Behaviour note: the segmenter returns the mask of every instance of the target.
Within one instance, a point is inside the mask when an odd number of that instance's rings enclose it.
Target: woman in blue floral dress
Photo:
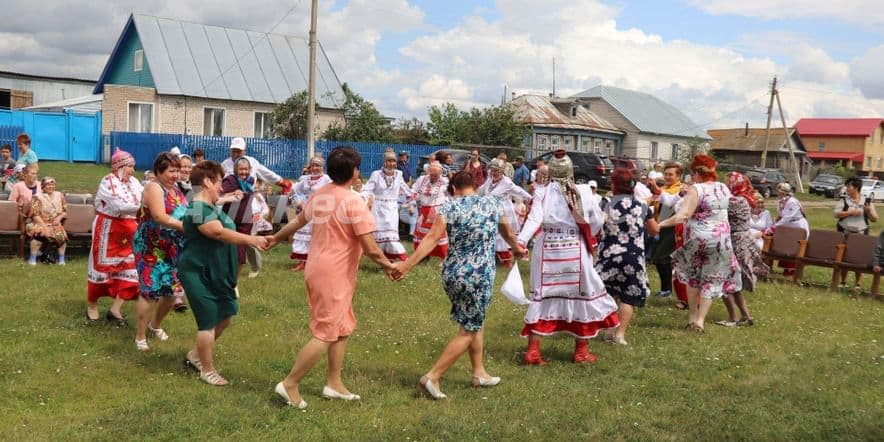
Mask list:
[[[726,185],[717,181],[716,162],[711,156],[697,155],[691,164],[692,184],[688,189],[677,213],[659,224],[661,228],[671,227],[685,222],[684,245],[673,253],[673,261],[677,279],[687,285],[688,304],[690,311],[690,321],[686,328],[703,332],[705,319],[713,300],[741,290],[740,268],[734,253],[731,238],[731,229],[728,220],[728,212],[731,193]]]
[[[149,351],[146,336],[147,328],[162,342],[169,338],[161,327],[162,321],[174,305],[174,295],[182,289],[177,272],[179,252],[182,244],[183,220],[187,205],[186,198],[177,185],[180,164],[177,156],[164,152],[157,156],[153,169],[156,179],[145,187],[141,207],[138,214],[138,228],[134,236],[133,249],[139,279],[140,295],[136,308],[137,320],[135,343],[139,351]],[[149,322],[148,318],[153,303],[158,303],[153,320]]]
[[[634,314],[634,307],[643,307],[650,292],[645,264],[645,236],[655,236],[659,230],[648,205],[634,196],[635,179],[632,171],[620,168],[615,170],[611,176],[613,195],[605,210],[605,223],[600,236],[598,260],[596,267],[608,293],[619,300],[618,316],[621,322],[615,332],[606,334],[606,340],[621,345],[628,345],[624,335]]]
[[[515,253],[516,260],[525,255],[503,214],[503,208],[497,198],[478,196],[474,187],[472,173],[463,171],[456,174],[449,183],[449,192],[456,197],[442,205],[429,232],[418,248],[408,260],[395,265],[403,275],[432,252],[438,241],[446,232],[449,239],[448,254],[443,264],[442,277],[444,289],[452,303],[451,318],[460,325],[459,332],[448,344],[440,357],[427,374],[420,378],[418,387],[435,399],[443,399],[447,396],[440,389],[441,377],[465,352],[469,351],[473,371],[472,384],[477,387],[497,385],[502,379],[488,375],[483,363],[483,327],[493,287],[496,268],[495,259],[495,241],[499,231]]]

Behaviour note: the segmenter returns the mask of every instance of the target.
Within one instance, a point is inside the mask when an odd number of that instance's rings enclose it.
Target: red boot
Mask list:
[[[534,365],[543,366],[547,365],[547,361],[542,359],[540,351],[540,339],[531,339],[529,336],[528,348],[523,358],[523,365]]]
[[[589,351],[588,345],[588,341],[583,339],[576,339],[575,350],[573,357],[573,363],[582,363],[589,362],[591,365],[597,361],[597,356]]]

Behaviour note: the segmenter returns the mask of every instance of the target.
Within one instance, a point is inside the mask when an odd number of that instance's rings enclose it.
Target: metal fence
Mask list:
[[[81,161],[96,162],[100,161],[101,119],[101,113],[91,114],[84,114],[70,111],[64,112],[43,112],[19,110],[0,110],[0,126],[16,127],[19,133],[26,132],[32,140],[31,146],[41,160]],[[4,143],[9,139],[3,134]],[[17,156],[17,149],[12,152]]]
[[[18,149],[16,147],[16,139],[18,135],[24,132],[24,126],[14,126],[6,125],[4,126],[0,126],[0,146],[7,144],[11,146],[11,150],[13,154],[13,156],[17,156]]]
[[[191,154],[198,148],[204,149],[207,159],[220,162],[229,156],[229,147],[233,137],[219,137],[190,135],[120,132],[110,132],[110,148],[118,147],[133,154],[136,160],[136,167],[140,170],[150,169],[157,154],[176,146],[184,153]],[[300,176],[307,161],[306,140],[246,138],[247,153],[281,176],[291,178]],[[366,178],[372,171],[382,168],[384,150],[390,146],[397,152],[408,151],[412,167],[416,167],[419,158],[446,147],[444,146],[329,141],[317,140],[314,151],[324,157],[335,147],[349,144],[362,155],[361,173]]]

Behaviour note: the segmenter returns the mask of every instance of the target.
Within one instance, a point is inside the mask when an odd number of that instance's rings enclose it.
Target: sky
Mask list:
[[[427,107],[451,101],[462,108],[500,104],[505,86],[509,93],[546,95],[552,92],[554,58],[556,94],[563,98],[601,84],[638,90],[655,95],[684,111],[699,127],[764,127],[771,79],[776,75],[788,125],[803,117],[881,117],[884,113],[884,11],[879,0],[657,0],[653,1],[597,0],[320,0],[318,37],[339,77],[390,117],[426,119]],[[130,13],[135,12],[208,24],[301,36],[308,33],[310,0],[117,0],[113,3],[82,0],[45,0],[35,9],[31,0],[3,0],[6,17],[17,17],[0,28],[0,70],[37,74],[97,79]]]

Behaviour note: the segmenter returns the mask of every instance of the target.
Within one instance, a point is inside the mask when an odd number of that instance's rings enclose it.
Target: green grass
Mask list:
[[[105,164],[83,163],[71,163],[56,161],[40,161],[40,177],[49,176],[56,178],[58,189],[67,193],[95,193],[98,187],[101,178],[108,174],[110,170],[109,166]]]
[[[471,389],[468,359],[464,358],[451,369],[442,384],[450,399],[436,403],[415,394],[415,382],[429,367],[457,328],[448,318],[449,302],[442,291],[437,260],[419,267],[401,284],[390,283],[369,263],[362,264],[354,303],[359,325],[348,349],[344,377],[350,389],[364,396],[360,403],[321,400],[325,363],[320,363],[303,382],[302,391],[311,408],[304,412],[285,407],[271,389],[290,369],[295,353],[309,338],[309,314],[302,275],[290,273],[284,246],[266,255],[265,270],[257,279],[241,281],[241,311],[215,351],[218,368],[233,384],[223,388],[207,386],[182,365],[183,355],[194,339],[195,325],[191,314],[171,314],[164,326],[172,340],[162,343],[152,339],[153,352],[142,354],[134,350],[134,329],[85,324],[85,256],[70,257],[68,267],[40,266],[32,268],[15,259],[0,260],[0,285],[4,302],[0,322],[0,440],[128,439],[349,440],[697,440],[725,439],[760,440],[884,440],[884,389],[881,384],[884,356],[882,303],[869,298],[772,280],[748,298],[757,326],[725,330],[710,323],[725,316],[721,303],[714,304],[706,334],[696,335],[681,331],[687,314],[670,308],[674,300],[654,298],[638,314],[629,333],[630,347],[621,348],[594,341],[589,345],[600,361],[589,367],[569,363],[574,340],[562,337],[544,339],[544,355],[553,362],[545,368],[519,366],[525,341],[518,337],[525,308],[511,305],[495,292],[486,327],[486,365],[492,374],[504,377],[501,386],[485,390]],[[830,278],[825,270],[809,269],[809,280],[823,285]],[[813,223],[832,224],[821,208],[808,213]],[[131,304],[123,310],[135,323]],[[652,288],[657,289],[656,272],[651,270]]]

